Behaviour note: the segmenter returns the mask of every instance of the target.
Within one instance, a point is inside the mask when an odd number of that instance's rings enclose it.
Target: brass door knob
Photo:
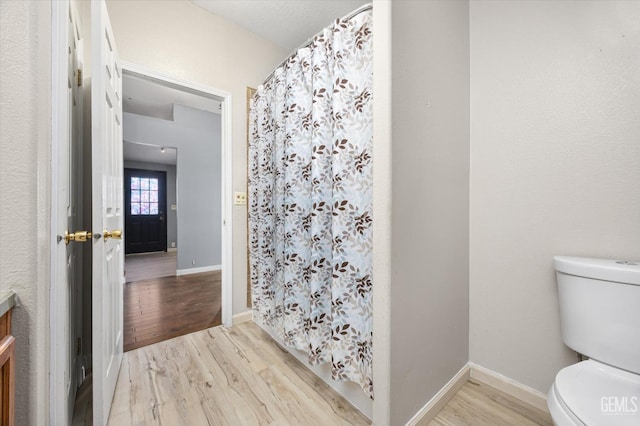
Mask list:
[[[72,233],[68,233],[68,231],[66,231],[64,236],[65,244],[67,244],[68,245],[70,241],[80,242],[84,242],[92,238],[92,233],[87,231],[79,231]]]
[[[110,232],[109,231],[105,229],[103,233],[103,237],[105,240],[109,238],[116,239],[122,239],[122,230],[117,229]]]

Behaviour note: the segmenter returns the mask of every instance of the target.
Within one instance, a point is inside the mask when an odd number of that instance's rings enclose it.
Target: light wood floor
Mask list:
[[[148,279],[170,276],[175,276],[177,267],[177,251],[171,252],[160,252],[137,254],[130,254],[125,256],[125,276],[126,282],[131,282]]]
[[[281,348],[253,322],[247,322],[231,328],[217,327],[168,340],[125,353],[109,420],[110,425],[286,425],[370,425],[370,421],[292,356]]]
[[[139,425],[337,425],[366,425],[371,423],[345,400],[278,345],[254,323],[247,322],[230,329],[218,327],[179,337],[125,353],[118,381],[108,424],[116,426]],[[553,426],[549,414],[539,410],[487,385],[469,380],[428,426],[519,426],[536,425]],[[84,395],[76,405],[73,426],[88,426],[92,424],[90,392],[81,390],[79,396]]]
[[[215,271],[204,273],[157,278],[127,283],[124,287],[124,352],[192,332],[209,328],[221,324],[221,271]]]
[[[529,426],[537,425],[554,426],[549,414],[523,402],[490,386],[469,380],[456,394],[429,424],[429,426]]]

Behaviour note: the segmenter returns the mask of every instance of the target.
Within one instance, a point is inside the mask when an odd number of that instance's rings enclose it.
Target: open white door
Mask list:
[[[123,227],[122,100],[122,78],[117,52],[105,2],[104,0],[91,1],[92,67],[91,100],[92,110],[92,226],[94,235],[93,244],[92,298],[93,416],[94,425],[106,425],[123,355],[123,313],[124,247],[121,235]]]
[[[70,424],[77,388],[80,380],[81,363],[80,355],[82,327],[80,303],[82,292],[81,268],[83,243],[87,245],[87,231],[82,229],[81,205],[82,101],[81,75],[82,67],[82,44],[77,16],[69,1],[58,1],[54,9],[58,35],[53,52],[55,63],[52,83],[55,101],[54,134],[55,141],[53,153],[55,164],[52,184],[55,191],[52,197],[52,226],[55,236],[52,254],[51,323],[51,401],[50,424]]]

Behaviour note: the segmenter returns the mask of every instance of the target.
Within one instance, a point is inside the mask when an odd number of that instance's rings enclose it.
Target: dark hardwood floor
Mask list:
[[[175,276],[177,267],[177,252],[158,252],[139,254],[129,254],[125,256],[125,274],[126,282],[131,282],[160,277]]]
[[[188,275],[156,278],[127,283],[124,287],[124,352],[147,345],[221,324],[221,271]]]

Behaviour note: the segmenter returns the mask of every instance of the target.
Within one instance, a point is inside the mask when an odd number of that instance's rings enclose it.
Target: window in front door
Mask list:
[[[147,178],[136,176],[131,178],[131,215],[157,215],[159,211],[159,193],[158,179],[154,178]]]

